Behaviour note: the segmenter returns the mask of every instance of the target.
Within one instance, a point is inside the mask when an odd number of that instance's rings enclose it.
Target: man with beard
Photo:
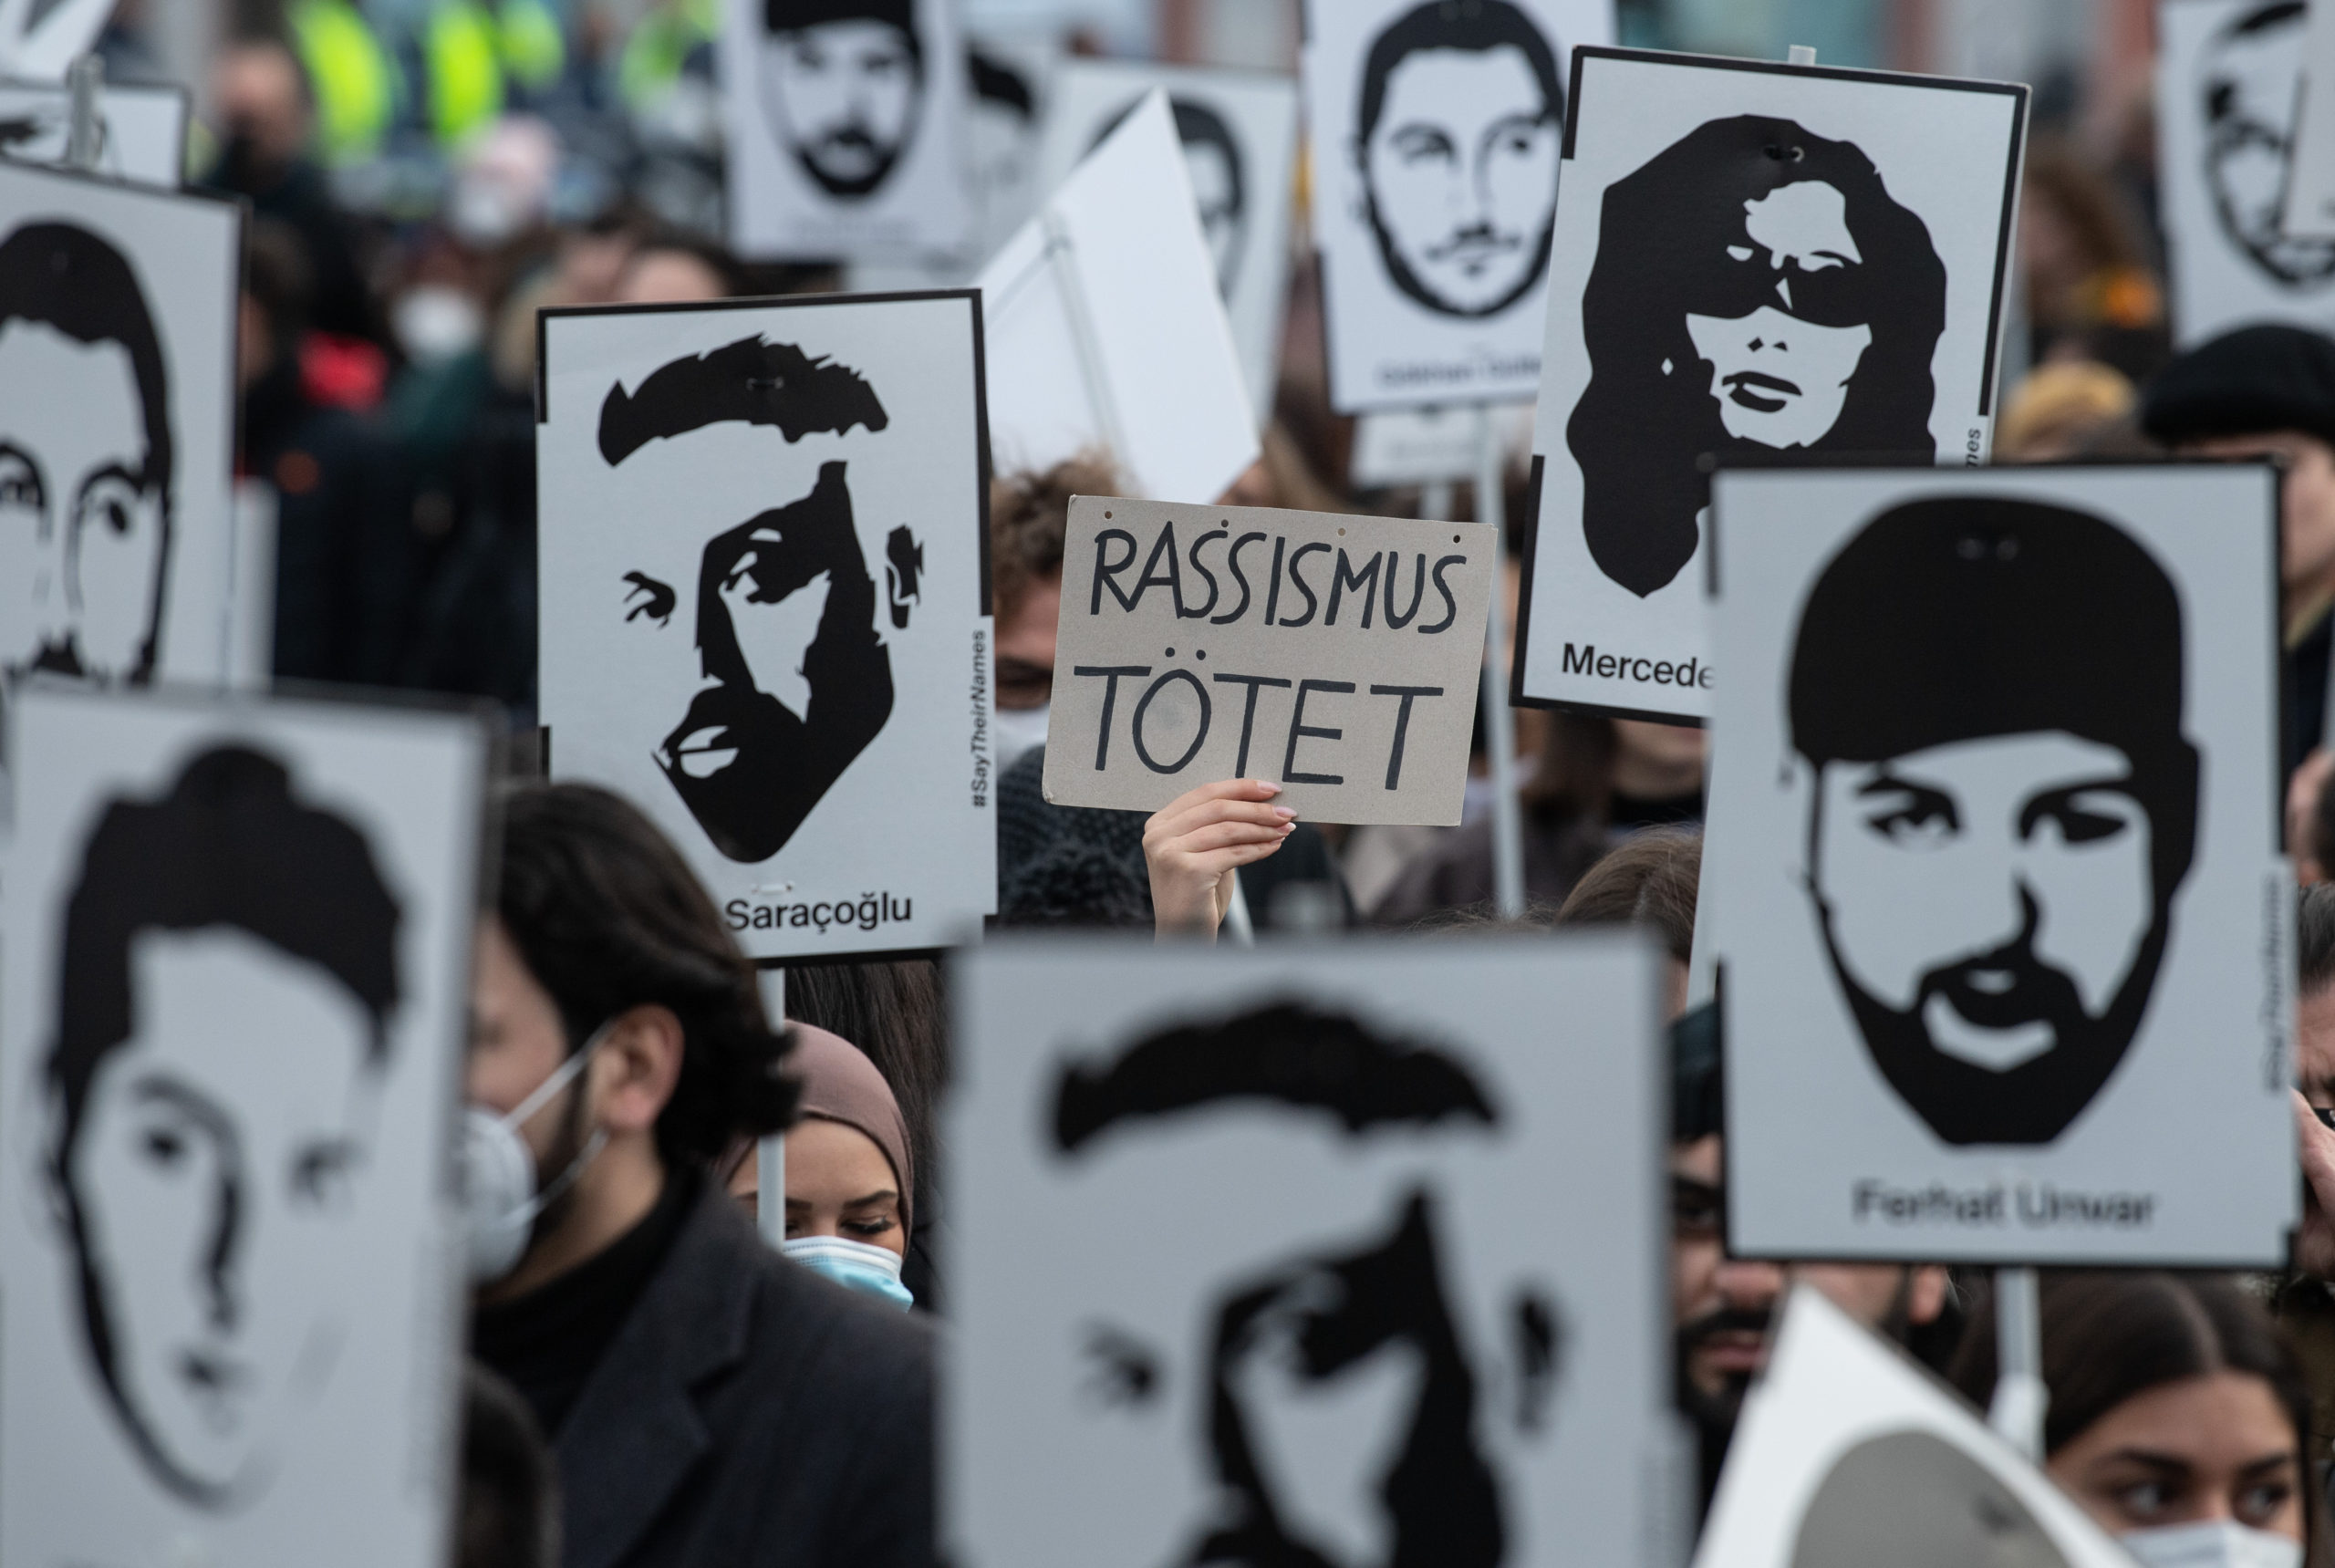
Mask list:
[[[766,1023],[755,972],[678,852],[635,807],[595,787],[526,786],[505,799],[498,894],[479,931],[467,1087],[474,1121],[494,1119],[520,1139],[532,1181],[482,1217],[472,1195],[474,1276],[473,1354],[522,1394],[556,1451],[566,1568],[921,1568],[934,1562],[930,1332],[911,1316],[822,1279],[770,1249],[705,1170],[737,1141],[772,1135],[794,1118],[799,1085],[781,1072],[788,1044]],[[480,1248],[479,1238],[515,1236],[516,1260]]]
[[[1437,316],[1488,318],[1516,304],[1541,280],[1550,253],[1564,106],[1556,53],[1529,16],[1506,0],[1430,0],[1393,21],[1373,42],[1365,62],[1352,154],[1362,177],[1367,219],[1390,281],[1403,295]]]
[[[1936,1265],[1775,1263],[1730,1258],[1724,1241],[1724,1172],[1718,1008],[1707,1002],[1680,1017],[1671,1029],[1673,1125],[1670,1148],[1673,1309],[1677,1347],[1676,1392],[1681,1410],[1695,1426],[1700,1451],[1700,1506],[1707,1511],[1749,1383],[1765,1366],[1775,1313],[1794,1279],[1809,1283],[1856,1320],[1899,1343],[1941,1372],[1952,1355],[1960,1324],[1946,1269]]]
[[[845,462],[821,461],[808,493],[750,517],[706,520],[719,530],[710,539],[669,519],[643,520],[638,567],[623,575],[624,624],[652,630],[640,651],[656,659],[661,689],[686,706],[654,750],[660,769],[712,844],[732,860],[758,863],[775,854],[889,718],[894,695],[888,654],[876,628],[877,593],[856,529]],[[682,441],[705,427],[737,421],[773,426],[790,444],[810,433],[885,429],[888,420],[872,388],[849,368],[811,358],[794,346],[752,337],[659,367],[631,391],[615,385],[602,406],[597,445],[612,469],[651,442]],[[903,565],[922,560],[914,535],[897,528],[890,545],[891,620],[907,627],[915,584],[901,577]]]
[[[829,196],[846,201],[867,197],[881,186],[915,137],[925,84],[924,50],[914,22],[914,0],[763,0],[764,34],[757,64],[762,102],[775,139]]]
[[[1789,678],[1788,721],[1807,805],[1807,890],[1832,972],[1875,1066],[1906,1106],[1947,1145],[2046,1145],[2057,1139],[2098,1096],[2123,1059],[2143,1019],[2172,930],[2171,904],[2193,861],[2197,814],[2199,754],[2183,734],[2183,609],[2171,580],[2141,543],[2100,517],[2067,507],[2015,498],[1915,499],[1882,511],[1825,564],[1801,612]]]

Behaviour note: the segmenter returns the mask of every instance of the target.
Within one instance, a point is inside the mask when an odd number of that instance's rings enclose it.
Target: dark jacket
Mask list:
[[[1368,915],[1372,924],[1397,929],[1439,912],[1489,904],[1495,898],[1491,816],[1489,812],[1442,837],[1406,866]],[[1612,846],[1603,823],[1583,816],[1548,817],[1527,810],[1520,819],[1525,891],[1529,901],[1554,908],[1561,904],[1583,875]]]
[[[726,1195],[709,1183],[667,1256],[585,1386],[555,1443],[563,1500],[563,1568],[920,1568],[934,1563],[933,1335],[926,1320],[848,1292],[773,1252]]]

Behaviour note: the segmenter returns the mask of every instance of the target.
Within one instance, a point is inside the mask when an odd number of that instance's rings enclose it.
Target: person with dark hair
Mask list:
[[[990,489],[990,554],[996,631],[995,723],[999,770],[1004,774],[1025,753],[1044,744],[1061,605],[1061,580],[1069,503],[1074,496],[1119,494],[1121,483],[1109,460],[1099,455],[1081,455],[1041,471],[1025,471],[995,476]]]
[[[793,1022],[822,1028],[855,1044],[873,1062],[889,1086],[906,1125],[908,1158],[915,1173],[902,1282],[928,1310],[941,1311],[941,1286],[938,1272],[940,1198],[933,1175],[938,1162],[937,1124],[940,1100],[948,1077],[948,1023],[939,965],[929,958],[898,961],[787,964],[784,973],[786,1012]]]
[[[2156,1272],[2046,1272],[2041,1285],[2041,1376],[2050,1396],[2043,1426],[2044,1469],[2050,1478],[2145,1567],[2302,1568],[2308,1548],[2323,1563],[2323,1507],[2307,1455],[2311,1434],[2309,1401],[2288,1344],[2260,1305],[2225,1278]],[[1950,1376],[1956,1388],[1982,1407],[1991,1399],[1998,1370],[1998,1331],[1991,1298],[1976,1310]]]
[[[1922,219],[1893,198],[1873,161],[1857,145],[1817,136],[1791,120],[1740,115],[1703,124],[1603,192],[1597,250],[1581,306],[1591,379],[1565,425],[1567,443],[1583,473],[1582,524],[1590,554],[1606,577],[1641,598],[1669,585],[1699,548],[1709,480],[1700,459],[1774,462],[1805,452],[1925,462],[1934,461],[1932,357],[1945,323],[1946,275]]]
[[[1085,1324],[1064,1352],[1088,1366],[1099,1412],[1205,1411],[1184,1440],[1189,1480],[1161,1482],[1208,1499],[1204,1511],[1139,1551],[1147,1561],[1235,1565],[1425,1563],[1485,1568],[1505,1560],[1506,1526],[1494,1426],[1540,1420],[1559,1360],[1555,1304],[1541,1283],[1524,1280],[1506,1303],[1504,1336],[1473,1333],[1447,1282],[1462,1256],[1436,1189],[1411,1174],[1371,1202],[1355,1227],[1325,1235],[1293,1234],[1291,1223],[1242,1224],[1226,1243],[1227,1269],[1167,1303],[1108,1268],[1082,1272]],[[1332,1007],[1279,1000],[1233,1013],[1178,1021],[1120,1048],[1064,1061],[1041,1116],[1061,1158],[1078,1166],[1140,1158],[1130,1146],[1188,1127],[1206,1137],[1262,1109],[1292,1123],[1282,1147],[1319,1149],[1350,1186],[1363,1148],[1379,1138],[1481,1139],[1504,1122],[1500,1102],[1461,1056],[1434,1040],[1403,1037]],[[1302,1489],[1290,1484],[1292,1422],[1327,1398],[1370,1414],[1372,1430],[1339,1443],[1347,1473],[1325,1484],[1319,1456],[1305,1456],[1316,1477]]]
[[[462,1380],[463,1406],[452,1568],[559,1568],[559,1491],[555,1468],[544,1437],[525,1402],[507,1382],[475,1362],[465,1362]]]
[[[97,815],[64,908],[62,949],[49,1014],[43,1171],[64,1245],[73,1251],[88,1367],[129,1443],[157,1483],[196,1509],[228,1510],[251,1501],[282,1462],[295,1416],[324,1386],[315,1354],[346,1330],[345,1215],[366,1179],[367,1154],[403,989],[399,968],[400,909],[363,834],[341,816],[301,799],[284,763],[255,749],[228,743],[197,753],[159,798],[115,798]]]
[[[2205,174],[2219,223],[2226,234],[2275,286],[2297,290],[2335,277],[2335,244],[2322,235],[2288,233],[2285,214],[2303,97],[2299,78],[2305,53],[2306,0],[2269,0],[2241,10],[2216,32],[2199,55],[2195,86],[2205,131]]]
[[[915,137],[920,120],[926,67],[912,0],[763,0],[756,70],[763,109],[778,143],[829,196],[846,201],[865,198],[879,190]]]
[[[1707,1510],[1749,1386],[1766,1366],[1776,1314],[1791,1282],[1806,1282],[1862,1324],[1898,1344],[1934,1370],[1941,1368],[1957,1342],[1961,1323],[1946,1268],[1931,1264],[1780,1263],[1734,1258],[1726,1251],[1722,1068],[1718,1007],[1707,1002],[1676,1017],[1670,1030],[1672,1119],[1669,1155],[1676,1398],[1697,1438],[1701,1506]],[[1608,917],[1621,923],[1645,923],[1667,936],[1679,928],[1676,904],[1658,877],[1642,881],[1643,913]],[[1619,877],[1612,893],[1583,908],[1624,909]],[[1691,930],[1694,894],[1688,882],[1683,929]]]
[[[755,971],[680,854],[635,807],[595,787],[536,784],[505,798],[499,891],[478,942],[470,1100],[523,1139],[529,1180],[493,1206],[473,1196],[474,1355],[516,1386],[554,1442],[564,1486],[563,1534],[569,1568],[631,1568],[642,1564],[926,1564],[934,1561],[930,1336],[918,1324],[775,1255],[708,1175],[734,1144],[782,1130],[794,1115],[798,1086],[782,1072],[785,1043],[764,1018]],[[517,1258],[483,1256],[478,1243],[515,1229]]]
[[[607,631],[628,639],[678,709],[664,736],[639,738],[713,847],[731,859],[753,864],[776,854],[890,718],[894,697],[889,653],[877,625],[878,593],[856,532],[845,459],[823,459],[806,493],[742,519],[729,513],[683,520],[667,514],[638,531],[635,568],[609,587]],[[811,432],[882,431],[889,421],[876,391],[856,370],[787,344],[751,337],[659,366],[632,389],[612,385],[600,410],[597,451],[612,471],[656,447],[655,463],[676,474],[689,458],[666,454],[669,442],[696,453],[710,443],[697,432],[733,423],[773,428],[789,446]],[[894,625],[905,625],[909,607],[897,578],[888,586]],[[800,483],[783,465],[773,484]]]
[[[1519,796],[1526,898],[1556,910],[1596,865],[1650,828],[1693,822],[1702,815],[1704,732],[1697,728],[1550,711],[1515,710],[1520,745]],[[1405,928],[1448,910],[1489,907],[1495,896],[1492,814],[1472,800],[1470,815],[1458,829],[1441,830],[1398,868],[1368,911],[1373,924]]]
[[[161,646],[172,537],[174,441],[168,360],[138,272],[115,245],[77,223],[55,221],[24,223],[0,241],[0,537],[8,541],[0,585],[0,669],[11,674],[35,670],[104,681],[144,682],[152,676]]]
[[[890,1086],[865,1052],[827,1030],[789,1021],[790,1064],[802,1085],[801,1115],[784,1140],[782,1252],[808,1269],[902,1309],[920,1303],[903,1276],[913,1218],[916,1173],[908,1125]],[[760,1219],[760,1150],[748,1141],[737,1146],[725,1186],[745,1211]]]
[[[1799,613],[1788,683],[1788,724],[1807,806],[1807,888],[1833,975],[1875,1066],[1904,1104],[1946,1144],[2039,1145],[2058,1139],[2109,1082],[2142,1025],[2172,932],[2171,902],[2192,866],[2197,830],[2199,754],[2183,732],[2185,637],[2182,604],[2170,577],[2139,540],[2099,516],[2061,505],[2003,497],[1918,498],[1887,508],[1863,526],[1823,566]]]
[[[1474,319],[1495,316],[1517,303],[1541,282],[1550,256],[1565,103],[1557,52],[1531,17],[1508,0],[1427,0],[1396,17],[1373,42],[1364,63],[1351,155],[1361,175],[1365,212],[1389,281],[1404,296],[1435,315]]]
[[[2335,649],[2335,337],[2291,325],[2267,324],[2238,328],[2186,351],[2169,364],[2143,391],[2141,423],[2145,433],[2184,457],[2205,459],[2274,458],[2282,463],[2279,495],[2279,605],[2284,658],[2281,724],[2283,769],[2291,777],[2313,751],[2323,747],[2330,651]]]

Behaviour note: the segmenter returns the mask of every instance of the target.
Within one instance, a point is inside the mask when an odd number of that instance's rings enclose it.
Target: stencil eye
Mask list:
[[[1149,1405],[1157,1397],[1161,1381],[1158,1360],[1152,1349],[1132,1335],[1106,1325],[1093,1325],[1087,1330],[1081,1352],[1087,1367],[1081,1385],[1084,1395],[1107,1408],[1136,1408]]]
[[[1730,244],[1726,247],[1727,253],[1732,259],[1742,262],[1750,260],[1754,253],[1749,246]]]

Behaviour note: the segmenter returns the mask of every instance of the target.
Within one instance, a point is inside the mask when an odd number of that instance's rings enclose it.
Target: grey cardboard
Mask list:
[[[1074,497],[1070,513],[1043,791],[1054,804],[1154,811],[1199,784],[1240,775],[1283,783],[1282,802],[1313,821],[1450,826],[1459,822],[1497,544],[1490,525],[1258,508],[1195,506],[1105,497]]]
[[[947,1560],[971,1568],[1123,1568],[1175,1563],[1504,1564],[1506,1568],[1656,1568],[1682,1562],[1680,1436],[1668,1395],[1658,950],[1640,930],[1282,944],[1273,950],[1158,946],[1147,939],[1008,937],[976,949],[950,971],[959,1052],[950,1108],[951,1330],[940,1395],[941,1533]]]

